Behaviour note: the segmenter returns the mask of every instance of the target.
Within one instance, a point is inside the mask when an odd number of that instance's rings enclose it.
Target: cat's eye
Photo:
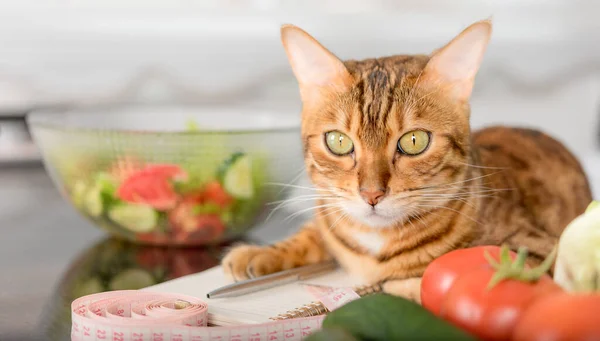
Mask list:
[[[410,155],[418,155],[426,150],[430,142],[430,133],[420,130],[416,130],[407,133],[402,136],[398,142],[398,147],[399,151],[405,154]]]
[[[334,154],[341,156],[349,154],[354,150],[354,146],[352,140],[345,134],[338,131],[330,131],[325,134],[326,145],[330,151]]]

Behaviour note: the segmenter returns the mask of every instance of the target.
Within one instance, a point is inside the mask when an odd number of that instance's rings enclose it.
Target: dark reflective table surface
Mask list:
[[[217,265],[224,246],[203,248],[176,248],[142,247],[108,237],[96,243],[76,257],[66,268],[42,310],[39,322],[43,334],[50,340],[65,340],[69,338],[71,324],[69,304],[75,299],[82,296],[112,290],[132,290],[139,289],[183,276],[202,271]]]
[[[201,271],[217,265],[227,244],[203,248],[168,248],[139,246],[111,238],[82,217],[64,201],[40,165],[15,167],[0,167],[0,274],[0,341],[25,340],[70,340],[70,303],[76,298],[83,295],[110,290],[137,289]],[[258,227],[246,237],[246,241],[260,243],[282,238],[302,222],[297,220],[283,224],[276,223],[281,219],[274,217],[269,224]]]

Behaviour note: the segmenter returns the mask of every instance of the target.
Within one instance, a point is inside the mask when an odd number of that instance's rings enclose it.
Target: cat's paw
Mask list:
[[[281,253],[269,247],[265,247],[248,245],[241,245],[233,248],[222,260],[222,264],[225,274],[232,278],[233,280],[238,281],[265,275],[283,270],[284,259]]]
[[[420,293],[421,285],[421,277],[416,278],[411,278],[396,280],[392,280],[385,282],[382,286],[383,292],[391,295],[398,296],[411,300],[417,303],[421,304],[421,297]]]

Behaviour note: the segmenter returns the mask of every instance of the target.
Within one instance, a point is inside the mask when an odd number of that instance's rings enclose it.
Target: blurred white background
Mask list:
[[[280,108],[282,114],[297,115],[300,105],[296,86],[279,41],[279,25],[291,22],[307,30],[344,60],[401,53],[427,53],[445,43],[471,22],[492,16],[495,26],[493,39],[479,76],[473,101],[473,125],[477,127],[494,123],[517,124],[538,127],[556,135],[584,158],[596,150],[600,67],[600,26],[597,19],[598,5],[592,1],[554,0],[526,0],[478,1],[473,0],[319,1],[232,0],[214,1],[135,1],[131,0],[45,1],[0,1],[0,116],[18,116],[34,107],[120,101],[163,101],[230,105],[241,104]],[[10,142],[6,132],[0,136],[0,153]]]

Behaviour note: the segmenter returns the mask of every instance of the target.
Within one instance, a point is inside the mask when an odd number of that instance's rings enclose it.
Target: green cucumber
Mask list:
[[[149,273],[141,269],[137,269],[127,269],[123,271],[118,274],[110,281],[109,286],[109,290],[135,290],[140,289],[156,284],[153,276]]]
[[[115,197],[118,185],[116,180],[110,175],[106,173],[102,172],[95,175],[95,185],[100,188],[101,193],[108,195],[110,197]]]
[[[71,191],[71,199],[76,208],[83,208],[84,206],[84,200],[87,189],[86,183],[80,180],[77,180],[74,184]]]
[[[350,302],[328,314],[323,323],[323,329],[336,328],[341,328],[360,340],[382,341],[387,340],[436,340],[459,341],[475,341],[476,338],[436,316],[418,304],[400,297],[384,294],[374,294]]]
[[[219,177],[221,180],[226,191],[233,196],[239,199],[251,199],[254,195],[254,186],[252,172],[252,160],[248,155],[241,153],[234,153],[229,159],[224,162],[219,171]]]
[[[98,218],[114,199],[117,188],[116,181],[109,175],[105,173],[98,173],[94,178],[94,183],[89,187],[82,181],[78,181],[74,184],[71,196],[76,207],[81,208],[91,216],[95,218]]]
[[[118,204],[118,205],[110,209],[108,213],[110,219],[116,223],[129,230],[138,233],[144,233],[152,231],[157,226],[158,218],[158,213],[152,208],[148,206],[132,204]]]
[[[87,191],[84,195],[83,200],[83,205],[86,212],[91,216],[95,218],[99,217],[102,213],[103,209],[103,204],[101,188],[98,186],[94,186]]]

